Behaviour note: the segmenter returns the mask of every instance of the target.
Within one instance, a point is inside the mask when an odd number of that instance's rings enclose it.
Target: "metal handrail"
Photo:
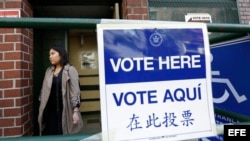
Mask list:
[[[88,28],[95,29],[97,24],[101,23],[102,20],[107,20],[114,23],[123,23],[121,22],[126,20],[124,20],[112,19],[114,20],[108,19],[99,19],[79,18],[0,18],[0,27],[3,28],[85,28],[90,29]],[[250,25],[246,24],[237,24],[217,23],[206,23],[209,32],[218,32],[239,33],[246,33],[250,32]],[[126,21],[131,21],[131,23],[138,23],[138,21],[143,22],[141,21],[143,20],[128,20]],[[143,21],[144,22],[156,22],[158,21]],[[164,21],[159,21],[159,22],[164,23]],[[166,23],[170,21],[165,21]]]
[[[96,133],[98,134],[90,135],[83,134],[67,135],[60,135],[42,136],[28,136],[18,137],[0,138],[0,141],[3,139],[3,141],[101,141],[102,137],[101,138],[101,133]],[[216,125],[217,136],[218,135],[223,135],[224,131],[224,126],[227,125],[250,125],[250,122],[239,122],[241,123],[236,123],[220,124]]]
[[[86,139],[93,135],[94,134],[75,134],[73,135],[55,135],[39,136],[29,136],[13,137],[7,137],[1,138],[0,136],[0,141],[77,141]]]

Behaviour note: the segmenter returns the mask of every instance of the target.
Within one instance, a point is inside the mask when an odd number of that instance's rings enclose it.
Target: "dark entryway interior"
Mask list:
[[[115,3],[121,3],[122,0],[29,0],[33,8],[34,16],[35,17],[57,17],[78,18],[112,18],[113,14],[114,6]]]

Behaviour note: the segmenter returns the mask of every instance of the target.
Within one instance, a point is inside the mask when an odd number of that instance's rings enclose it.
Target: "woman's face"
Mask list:
[[[52,65],[55,65],[60,64],[61,56],[60,57],[59,52],[53,49],[50,49],[49,54],[49,59]]]

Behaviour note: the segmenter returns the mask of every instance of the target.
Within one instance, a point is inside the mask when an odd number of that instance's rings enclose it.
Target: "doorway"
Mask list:
[[[39,135],[39,131],[37,119],[39,108],[39,100],[40,91],[42,86],[43,78],[44,77],[46,68],[50,66],[49,57],[49,51],[50,47],[54,45],[63,47],[67,48],[67,32],[64,30],[34,30],[34,44],[33,55],[34,53],[33,60],[33,96],[34,116],[34,135]]]
[[[82,133],[88,133],[86,132],[96,133],[101,131],[100,123],[101,119],[100,114],[99,82],[97,55],[97,45],[95,29],[34,29],[34,53],[33,72],[34,114],[34,135],[39,135],[39,131],[37,119],[39,104],[38,98],[40,93],[43,79],[46,68],[50,65],[48,59],[48,53],[50,46],[55,45],[64,47],[68,50],[69,60],[77,69],[79,73],[81,92],[81,105],[80,109],[82,113],[85,124],[85,127]],[[121,5],[122,0],[90,0],[86,1],[72,0],[71,1],[65,0],[60,1],[52,0],[29,0],[29,1],[33,8],[34,17],[59,18],[87,18],[110,19],[119,17],[119,11],[114,14],[115,10],[115,5]]]
[[[60,46],[65,48],[68,52],[69,57],[69,61],[77,70],[79,74],[80,85],[81,93],[81,102],[80,111],[81,111],[84,123],[84,128],[80,133],[86,134],[92,133],[90,134],[101,132],[100,102],[99,89],[99,81],[98,62],[97,45],[96,34],[95,29],[89,30],[72,29],[68,30],[63,30],[34,30],[34,60],[33,77],[34,109],[34,135],[39,135],[39,131],[37,119],[39,106],[39,96],[42,85],[43,79],[46,70],[50,65],[49,58],[49,50],[51,46]]]

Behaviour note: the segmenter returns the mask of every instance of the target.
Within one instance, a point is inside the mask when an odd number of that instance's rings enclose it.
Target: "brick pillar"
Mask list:
[[[33,134],[33,97],[32,90],[33,80],[32,76],[33,64],[33,33],[32,29],[8,28],[0,28],[0,137],[24,136]],[[0,0],[0,11],[7,10],[20,10],[20,17],[32,17],[33,13],[31,6],[27,0]]]
[[[250,24],[250,0],[237,0],[238,7],[239,13],[240,23],[245,24]]]
[[[148,5],[147,0],[123,0],[122,5],[122,18],[125,19],[142,20],[148,20]]]

